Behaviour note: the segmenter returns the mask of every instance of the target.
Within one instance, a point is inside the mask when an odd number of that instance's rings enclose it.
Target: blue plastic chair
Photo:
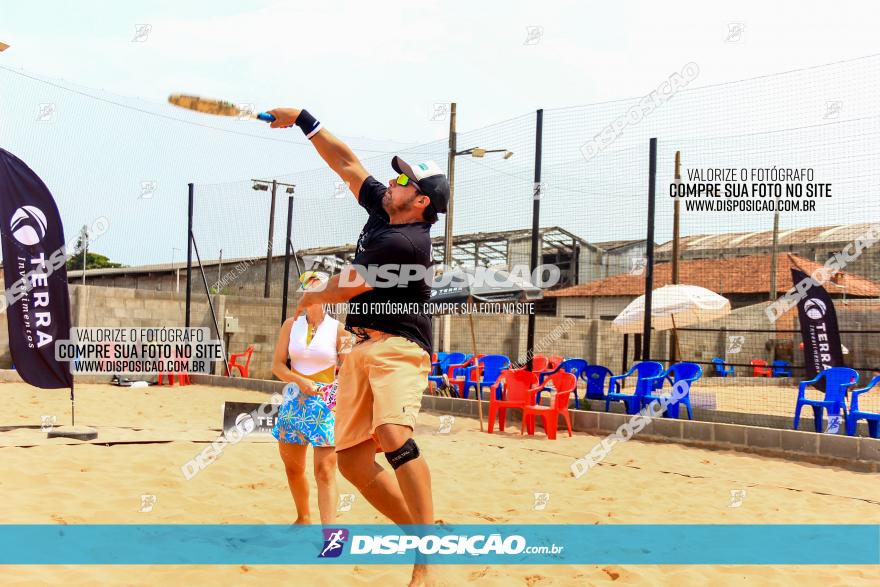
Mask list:
[[[542,384],[547,377],[561,371],[567,372],[573,374],[577,380],[580,380],[584,371],[589,365],[586,360],[577,358],[569,358],[560,363],[558,367],[550,371],[545,371],[539,374],[539,383]],[[575,407],[579,410],[579,402],[577,389],[574,390]],[[540,390],[536,396],[538,404],[540,402]]]
[[[880,413],[861,411],[858,405],[859,395],[868,391],[880,383],[880,375],[873,378],[866,387],[859,389],[853,390],[851,398],[851,403],[849,415],[847,422],[847,435],[854,436],[856,432],[859,419],[865,419],[868,425],[869,435],[873,438],[880,438],[878,426],[880,422]]]
[[[443,385],[443,375],[446,375],[450,365],[460,364],[466,361],[469,355],[462,353],[438,353],[439,362],[433,363],[439,371],[439,375],[432,375],[428,377],[429,381],[432,382],[439,387]]]
[[[822,432],[824,409],[828,410],[829,416],[842,414],[847,420],[846,397],[847,389],[858,382],[859,374],[854,370],[847,367],[832,367],[821,372],[812,380],[800,382],[794,420],[794,429],[798,430],[801,410],[803,406],[811,406],[814,412],[816,432]],[[806,386],[818,383],[823,378],[825,382],[825,394],[823,400],[809,400],[805,398]]]
[[[621,401],[625,403],[627,414],[636,414],[640,408],[640,398],[650,393],[654,388],[658,380],[663,380],[664,368],[660,362],[646,361],[635,364],[629,371],[622,375],[612,376],[609,381],[608,392],[605,398],[606,402],[605,411],[609,411],[611,401]],[[620,381],[633,374],[637,374],[638,380],[633,394],[625,394],[620,391],[621,387]]]
[[[437,370],[441,368],[445,358],[449,355],[449,353],[443,352],[436,352],[437,361],[432,361],[432,375],[438,374]],[[442,374],[442,370],[438,373]]]
[[[612,371],[606,367],[599,365],[591,365],[586,366],[581,375],[581,377],[587,384],[585,399],[606,400],[605,390],[606,386],[605,381],[613,375]]]
[[[647,394],[641,398],[641,407],[645,407],[653,401],[659,401],[664,394],[660,393],[666,380],[672,386],[681,381],[685,381],[688,385],[686,394],[675,403],[669,403],[662,417],[679,418],[679,405],[685,405],[689,420],[693,419],[689,392],[694,383],[702,377],[702,369],[698,364],[689,362],[681,362],[673,365],[665,372],[651,393]]]
[[[771,365],[772,369],[772,377],[792,377],[791,363],[783,360],[774,360]]]
[[[716,357],[712,359],[715,370],[716,375],[720,377],[727,377],[728,375],[733,376],[734,374],[734,367],[730,365],[729,370],[725,363],[721,358]]]
[[[494,385],[501,373],[510,366],[510,361],[508,357],[501,355],[487,355],[477,360],[480,367],[480,374],[483,378],[478,381],[471,379],[472,374],[475,372],[476,366],[467,367],[463,389],[463,396],[466,400],[469,395],[469,389],[473,387],[479,399],[482,399],[482,391],[483,387],[490,387]],[[496,391],[496,399],[501,400],[501,391],[500,386]]]

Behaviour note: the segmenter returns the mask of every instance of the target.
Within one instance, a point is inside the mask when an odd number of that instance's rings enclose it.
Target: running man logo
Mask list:
[[[745,340],[745,336],[741,335],[732,335],[728,337],[728,345],[727,350],[728,354],[737,354],[742,351]]]
[[[829,417],[828,425],[825,432],[829,434],[839,434],[841,419],[840,415],[834,415]]]
[[[318,558],[334,558],[339,557],[342,553],[344,544],[349,539],[349,530],[340,528],[336,529],[323,529],[324,539],[323,550],[319,553]]]
[[[57,420],[55,415],[41,415],[41,431],[47,433],[52,431],[55,426]]]
[[[728,506],[730,508],[737,508],[741,507],[746,497],[746,489],[731,489],[730,492],[730,500]]]
[[[141,506],[138,511],[141,513],[147,513],[152,512],[157,502],[157,496],[150,494],[144,494],[140,496],[141,498]]]
[[[355,498],[354,494],[346,493],[339,495],[339,503],[337,509],[338,512],[346,512],[351,511]]]
[[[533,510],[540,511],[545,510],[549,502],[550,498],[550,494],[545,492],[534,492],[534,497]]]
[[[630,275],[640,276],[644,274],[647,266],[647,258],[641,257],[630,258],[631,262]]]
[[[437,433],[440,434],[449,434],[452,430],[454,423],[454,416],[448,415],[440,415],[440,424]]]

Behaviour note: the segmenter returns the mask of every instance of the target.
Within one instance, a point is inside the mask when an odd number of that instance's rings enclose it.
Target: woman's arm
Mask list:
[[[315,394],[314,386],[312,381],[292,371],[287,367],[288,349],[293,322],[295,318],[290,318],[282,325],[273,355],[272,368],[272,373],[282,381],[296,383],[302,393],[311,394]]]

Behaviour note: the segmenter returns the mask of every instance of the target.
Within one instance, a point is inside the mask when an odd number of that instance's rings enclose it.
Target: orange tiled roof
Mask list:
[[[731,294],[760,294],[769,292],[771,261],[771,255],[752,256],[711,259],[686,260],[679,262],[680,283],[700,286],[724,295]],[[545,291],[544,295],[548,297],[561,297],[638,296],[644,294],[644,275],[622,274],[554,291]],[[778,254],[777,259],[777,292],[781,294],[791,288],[791,268],[800,269],[809,275],[822,265],[792,254]],[[840,272],[833,280],[833,284],[845,286],[846,297],[880,297],[880,283],[855,275]],[[654,272],[654,288],[671,284],[671,263],[655,263]],[[845,290],[828,282],[825,287],[833,296]]]

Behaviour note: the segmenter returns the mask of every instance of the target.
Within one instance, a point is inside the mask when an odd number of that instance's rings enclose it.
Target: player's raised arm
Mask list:
[[[326,129],[312,116],[305,110],[290,108],[277,108],[269,111],[276,119],[269,125],[273,128],[283,128],[295,125],[301,128],[306,136],[313,144],[320,155],[333,171],[345,182],[357,199],[364,181],[369,175],[353,151],[342,141],[336,137]]]

